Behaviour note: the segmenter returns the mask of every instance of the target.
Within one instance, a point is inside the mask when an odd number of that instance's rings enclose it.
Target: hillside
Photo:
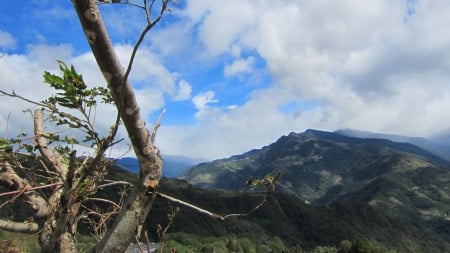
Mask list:
[[[304,249],[313,249],[319,245],[338,246],[341,241],[359,239],[378,243],[388,249],[395,249],[400,252],[443,252],[450,249],[450,241],[423,224],[411,224],[402,220],[395,219],[385,214],[381,210],[363,202],[349,201],[337,201],[328,205],[314,205],[308,204],[289,193],[277,192],[268,198],[266,204],[248,217],[232,218],[222,222],[198,213],[188,208],[181,206],[181,210],[170,229],[170,233],[175,234],[182,232],[197,235],[201,237],[214,237],[218,238],[222,236],[247,238],[256,243],[265,243],[275,237],[280,237],[288,248],[298,244]],[[261,201],[262,196],[257,194],[218,190],[210,190],[198,188],[179,180],[164,180],[161,185],[160,191],[190,202],[202,207],[220,214],[235,213],[244,213],[253,208]],[[147,220],[147,227],[151,233],[158,224],[167,224],[167,214],[177,205],[160,198],[155,204]],[[154,232],[153,239],[157,236]]]
[[[219,250],[220,242],[229,246],[231,242],[261,249],[253,252],[296,252],[297,244],[300,248],[310,250],[322,245],[338,248],[343,239],[364,245],[375,245],[379,252],[384,252],[388,249],[393,249],[399,252],[444,252],[450,248],[450,239],[446,236],[450,235],[450,222],[433,225],[422,222],[411,223],[407,220],[393,218],[378,208],[361,201],[338,200],[326,205],[318,205],[308,204],[294,195],[282,191],[278,191],[268,197],[268,201],[259,209],[247,217],[231,218],[221,222],[182,206],[168,232],[168,243],[177,243],[177,252],[213,252],[204,249],[213,249],[217,252],[230,252],[223,248]],[[163,179],[158,191],[171,195],[222,215],[232,213],[245,213],[254,208],[263,199],[261,193],[253,192],[243,192],[205,189],[193,186],[182,180]],[[146,228],[152,241],[157,241],[158,235],[156,231],[158,225],[165,226],[168,222],[168,214],[178,205],[158,197],[146,221]],[[108,178],[134,181],[137,176],[117,166],[111,166]],[[29,215],[20,202],[15,202],[10,208],[2,209],[5,216],[21,213],[17,219],[22,220]],[[118,199],[121,187],[99,189],[96,196]],[[0,233],[0,241],[5,238],[12,238]],[[86,223],[80,224],[82,231],[86,230]],[[89,237],[89,233],[85,232],[84,240]],[[192,251],[182,251],[188,247]],[[102,208],[100,202],[98,208]]]
[[[408,143],[394,142],[386,139],[358,138],[346,136],[337,133],[309,130],[303,133],[292,133],[263,148],[232,157],[198,165],[185,172],[180,178],[200,187],[209,188],[247,191],[248,187],[243,183],[251,177],[263,177],[269,173],[282,172],[282,176],[277,185],[277,191],[293,194],[299,198],[315,205],[332,205],[337,202],[356,203],[365,203],[384,212],[391,217],[411,223],[417,222],[427,224],[450,241],[450,163],[443,159],[423,149]]]

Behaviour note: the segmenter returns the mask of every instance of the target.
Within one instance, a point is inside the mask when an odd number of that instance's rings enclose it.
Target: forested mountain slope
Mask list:
[[[390,217],[411,225],[418,224],[424,225],[443,236],[450,242],[450,165],[448,161],[412,144],[396,142],[384,139],[348,137],[335,132],[326,132],[308,129],[305,133],[292,133],[265,147],[232,157],[198,165],[185,172],[180,178],[203,188],[248,191],[249,187],[244,183],[250,178],[260,178],[270,173],[282,172],[282,176],[278,182],[276,191],[293,194],[305,202],[320,206],[331,206],[337,203],[347,203],[346,206],[351,206],[356,203],[364,203],[381,211]]]

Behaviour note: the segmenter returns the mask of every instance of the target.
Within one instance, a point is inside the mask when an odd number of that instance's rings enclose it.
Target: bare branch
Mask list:
[[[131,71],[137,52],[146,35],[161,19],[163,15],[167,8],[168,0],[163,0],[161,10],[157,18],[152,22],[150,18],[150,14],[153,4],[154,4],[154,0],[151,3],[150,7],[147,6],[147,1],[145,0],[144,3],[144,8],[146,13],[147,21],[147,26],[143,30],[137,40],[133,48],[123,80],[123,84],[121,94],[124,94],[129,75]],[[115,136],[118,128],[121,117],[120,112],[117,116],[116,121],[113,127],[112,136]],[[125,96],[121,95],[120,99],[120,103],[118,103],[118,111],[121,112],[122,110]],[[155,138],[152,136],[152,140]]]
[[[15,93],[13,89],[12,93],[9,93],[2,90],[0,90],[0,93],[4,95],[19,99],[32,104],[44,107],[46,107],[48,106],[42,103],[31,100],[21,96]]]
[[[164,115],[166,111],[166,109],[164,109],[159,116],[156,122],[151,135],[152,142],[154,142],[156,137],[157,130],[159,129],[161,120]]]
[[[103,188],[119,185],[124,185],[132,187],[133,185],[132,183],[125,181],[116,181],[109,183],[98,186],[91,191],[93,192]]]
[[[144,236],[146,240],[147,250],[149,252],[151,252],[151,243],[150,239],[148,235],[148,231],[144,231]]]
[[[231,217],[247,216],[251,214],[252,213],[257,210],[264,205],[267,200],[267,198],[268,194],[265,194],[263,200],[256,206],[252,209],[246,213],[241,213],[243,214],[238,213],[234,214],[230,214],[223,216],[223,220],[224,220]]]
[[[34,223],[15,222],[13,221],[6,220],[0,219],[0,228],[11,232],[26,233],[34,233],[38,232],[39,228],[38,224]]]
[[[56,182],[58,183],[54,183],[38,186],[29,188],[28,190],[23,193],[28,193],[36,190],[41,189],[49,188],[57,186],[61,186],[63,184],[60,182]],[[24,190],[14,190],[16,191],[12,191],[1,193],[0,192],[0,197],[4,197],[4,196],[16,194],[21,192]]]
[[[114,202],[110,200],[101,198],[89,198],[86,200],[84,201],[93,201],[104,202],[112,205],[119,209],[121,209],[121,206]]]
[[[17,193],[22,194],[23,192],[25,198],[27,202],[35,212],[35,217],[43,217],[47,215],[50,211],[50,207],[48,206],[48,202],[40,195],[36,191],[32,190],[31,184],[25,179],[17,175],[13,168],[7,163],[2,163],[2,169],[0,172],[0,184],[16,192]]]
[[[137,247],[139,248],[139,252],[142,252],[140,253],[144,252],[144,248],[143,250],[140,240],[139,242],[139,238],[136,234],[135,236],[135,239]]]
[[[212,218],[222,221],[226,220],[227,218],[239,216],[247,216],[255,211],[265,204],[264,203],[267,201],[267,194],[265,194],[263,200],[255,207],[246,213],[242,213],[230,214],[223,216],[204,209],[176,198],[163,193],[157,192],[157,195],[164,198],[168,200],[185,206],[195,210],[200,213],[204,214],[211,217]]]
[[[221,220],[222,221],[224,220],[223,216],[219,215],[194,205],[178,199],[174,197],[167,195],[163,193],[157,192],[157,195],[162,197],[173,202],[180,204],[195,210],[199,212],[200,213],[205,214],[215,219]]]
[[[34,112],[33,122],[34,120],[34,127],[35,141],[41,154],[46,161],[50,163],[59,174],[60,178],[65,178],[67,171],[67,167],[61,163],[61,157],[53,152],[48,146],[47,142],[44,136],[43,114],[42,109],[36,109]]]
[[[174,211],[172,208],[172,212],[168,214],[169,221],[164,228],[164,230],[158,223],[158,233],[160,237],[160,252],[163,253],[164,251],[164,247],[166,240],[167,233],[169,229],[173,223],[175,219],[175,218],[179,211],[179,207],[176,207]]]

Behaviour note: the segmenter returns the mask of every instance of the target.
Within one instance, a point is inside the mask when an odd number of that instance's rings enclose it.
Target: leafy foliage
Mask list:
[[[88,88],[82,77],[72,65],[69,69],[63,61],[59,61],[60,75],[44,72],[44,81],[55,91],[54,95],[43,101],[36,102],[25,99],[14,93],[8,95],[20,98],[41,107],[32,112],[34,127],[34,134],[29,138],[26,133],[21,133],[15,138],[10,139],[0,138],[0,160],[2,167],[0,174],[0,181],[2,185],[10,190],[15,190],[18,194],[11,199],[5,196],[1,199],[2,220],[5,217],[14,218],[16,227],[29,220],[33,227],[49,227],[58,233],[65,233],[63,229],[54,227],[68,225],[75,228],[80,220],[88,220],[93,223],[107,224],[100,211],[108,213],[108,217],[117,212],[118,206],[107,195],[107,203],[113,204],[113,211],[106,209],[99,209],[85,202],[91,201],[91,196],[97,192],[97,186],[101,184],[106,174],[107,162],[104,157],[105,151],[115,143],[113,141],[119,120],[111,127],[111,131],[102,138],[95,128],[95,121],[96,107],[98,103],[111,104],[112,98],[108,90],[103,87]],[[91,147],[93,157],[76,158],[76,149],[75,145],[82,145]],[[22,207],[20,212],[9,215],[6,206],[17,207],[18,200],[31,204],[30,208]],[[39,215],[41,220],[45,215],[46,220],[38,223],[33,219],[38,210],[42,210]],[[44,119],[46,115],[54,124],[47,129],[44,125]],[[76,218],[80,210],[89,214]],[[40,191],[30,191],[40,186],[45,189]],[[77,231],[70,229],[71,235],[73,239]],[[56,218],[62,215],[72,217],[65,219]],[[42,251],[53,251],[51,247]],[[59,212],[58,208],[69,211]],[[22,211],[28,213],[22,217]],[[81,138],[78,131],[84,134]],[[44,222],[52,223],[47,226]],[[93,228],[98,232],[100,228]]]
[[[79,129],[87,134],[81,142],[87,143],[92,142],[90,146],[99,145],[101,140],[98,135],[94,127],[95,121],[95,110],[99,99],[101,103],[108,104],[114,103],[112,97],[107,88],[99,86],[88,88],[81,75],[75,70],[74,66],[68,67],[63,61],[58,61],[60,70],[62,74],[61,76],[44,71],[44,80],[51,88],[55,89],[55,94],[42,102],[51,113],[50,119],[58,125],[67,126],[73,129]],[[66,136],[62,137],[57,134],[48,134],[47,138],[51,141],[64,142],[68,144],[79,144],[78,139]],[[60,109],[60,107],[73,110],[79,113],[80,116],[74,114]],[[62,152],[68,152],[63,149]]]

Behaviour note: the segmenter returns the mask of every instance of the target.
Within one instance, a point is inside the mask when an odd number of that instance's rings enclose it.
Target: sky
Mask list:
[[[283,135],[312,128],[329,131],[346,128],[373,132],[425,137],[445,141],[444,136],[450,135],[450,1],[446,0],[229,0],[179,0],[147,36],[138,53],[130,78],[135,89],[140,109],[150,131],[162,111],[166,109],[156,139],[156,144],[163,154],[181,155],[212,160],[238,154],[270,144]],[[42,75],[45,70],[58,74],[57,58],[75,67],[89,85],[105,85],[85,38],[71,1],[29,0],[25,4],[21,1],[4,1],[0,10],[0,75],[0,89],[40,101],[52,94],[43,81]],[[103,4],[99,8],[123,67],[127,66],[132,48],[145,24],[145,15],[141,9],[129,5],[115,4]],[[31,132],[31,116],[22,110],[36,107],[5,96],[0,98],[0,136],[14,136],[21,132]],[[106,133],[115,117],[114,107],[98,107],[96,117],[96,125],[100,132]],[[123,141],[111,150],[110,156],[133,156],[126,152],[130,141]],[[127,136],[122,128],[118,138]]]

